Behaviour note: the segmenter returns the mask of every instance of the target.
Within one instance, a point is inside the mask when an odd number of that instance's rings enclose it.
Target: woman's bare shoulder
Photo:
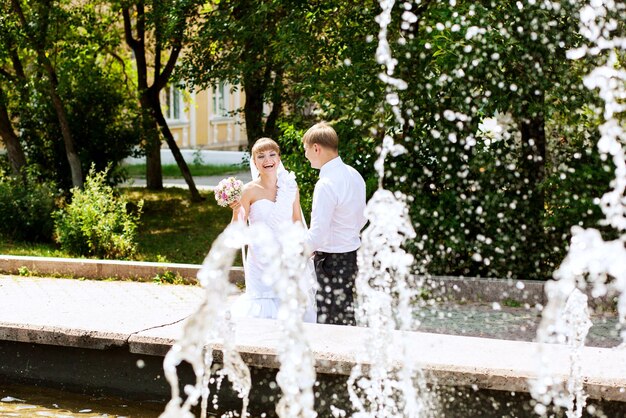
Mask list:
[[[245,184],[242,189],[242,197],[250,197],[254,195],[260,191],[261,187],[258,181],[256,179]]]

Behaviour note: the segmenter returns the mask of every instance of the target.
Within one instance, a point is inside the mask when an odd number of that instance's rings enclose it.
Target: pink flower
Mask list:
[[[229,177],[220,181],[214,191],[214,195],[217,202],[220,206],[228,206],[232,203],[238,201],[241,197],[242,192],[243,182],[233,177]]]

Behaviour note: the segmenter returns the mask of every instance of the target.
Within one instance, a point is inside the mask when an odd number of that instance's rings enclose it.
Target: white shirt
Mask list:
[[[361,175],[353,168],[343,163],[339,156],[325,163],[321,168],[319,179],[315,186],[312,205],[311,225],[308,231],[306,243],[311,251],[320,251],[332,253],[343,253],[353,251],[359,248],[361,243],[359,234],[366,221],[364,214],[366,197],[365,183]]]

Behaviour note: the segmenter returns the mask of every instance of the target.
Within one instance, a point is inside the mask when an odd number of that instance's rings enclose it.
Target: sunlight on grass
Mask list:
[[[201,264],[208,253],[213,242],[229,223],[232,215],[231,210],[217,205],[212,192],[200,192],[205,199],[202,203],[191,202],[188,190],[180,188],[167,188],[161,191],[149,191],[144,188],[119,188],[120,193],[126,197],[131,206],[144,199],[143,211],[137,231],[138,252],[132,259],[138,261],[166,262],[192,264]],[[60,250],[54,243],[43,243],[39,244],[12,242],[0,237],[0,253],[10,255],[57,257],[74,257]],[[241,258],[238,254],[234,265],[241,266]]]
[[[3,237],[0,237],[0,254],[21,256],[42,257],[73,258],[78,258],[58,248],[54,244],[44,243],[33,243],[13,242],[8,240]]]
[[[230,210],[217,205],[211,192],[200,192],[206,200],[199,203],[191,202],[188,191],[180,188],[169,188],[158,192],[135,188],[129,188],[122,190],[130,202],[136,202],[140,199],[144,199],[144,211],[138,231],[137,239],[139,246],[139,253],[137,259],[148,261],[165,261],[180,263],[201,264],[207,254],[213,241],[224,229],[230,221],[232,214]]]

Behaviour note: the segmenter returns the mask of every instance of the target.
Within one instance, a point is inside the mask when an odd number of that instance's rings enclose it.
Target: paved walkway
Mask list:
[[[249,171],[240,172],[228,175],[227,174],[212,176],[195,176],[194,181],[198,190],[213,190],[220,180],[230,176],[233,176],[241,180],[245,183],[251,181],[251,175]],[[164,187],[176,187],[187,188],[187,184],[183,178],[163,178]],[[146,182],[145,178],[133,178],[121,185],[123,186],[131,186],[142,187],[146,185]]]
[[[149,328],[179,321],[192,314],[201,302],[204,291],[199,286],[169,285],[123,281],[108,281],[57,279],[0,275],[0,323],[27,323],[51,328],[71,325],[79,328],[94,329],[109,333],[136,333]],[[449,302],[444,304],[422,308],[417,313],[420,323],[416,331],[433,333],[531,342],[535,339],[537,327],[541,319],[540,313],[533,308],[499,306],[495,310],[492,304],[476,302],[460,304]],[[592,314],[593,325],[588,335],[587,345],[594,347],[614,347],[620,344],[618,319],[614,312]],[[87,313],[98,309],[107,319],[94,324]]]
[[[199,308],[205,290],[198,286],[166,285],[125,281],[105,281],[27,277],[0,275],[0,340],[94,349],[125,348],[134,354],[163,356],[181,335],[187,317]],[[497,323],[492,311],[470,304],[423,312],[423,332],[394,333],[392,347],[411,347],[413,361],[443,384],[474,385],[479,387],[511,391],[527,390],[527,377],[537,374],[539,366],[539,345],[531,342],[496,339],[501,338],[521,339],[531,336],[516,331],[529,317],[522,315],[506,317],[505,325],[490,328],[489,323]],[[349,374],[358,357],[360,348],[368,345],[372,332],[367,328],[312,324],[304,324],[305,337],[315,357],[317,373]],[[590,397],[626,401],[626,350],[591,347],[585,347],[581,353],[582,370]],[[245,357],[247,364],[258,367],[278,367],[276,353],[283,342],[283,332],[276,321],[255,319],[236,321],[235,344]],[[567,375],[569,368],[569,352],[566,346],[550,345],[542,348],[556,373]],[[443,334],[457,331],[465,336]],[[393,351],[392,355],[401,358],[402,353]],[[493,338],[474,338],[476,334]]]

